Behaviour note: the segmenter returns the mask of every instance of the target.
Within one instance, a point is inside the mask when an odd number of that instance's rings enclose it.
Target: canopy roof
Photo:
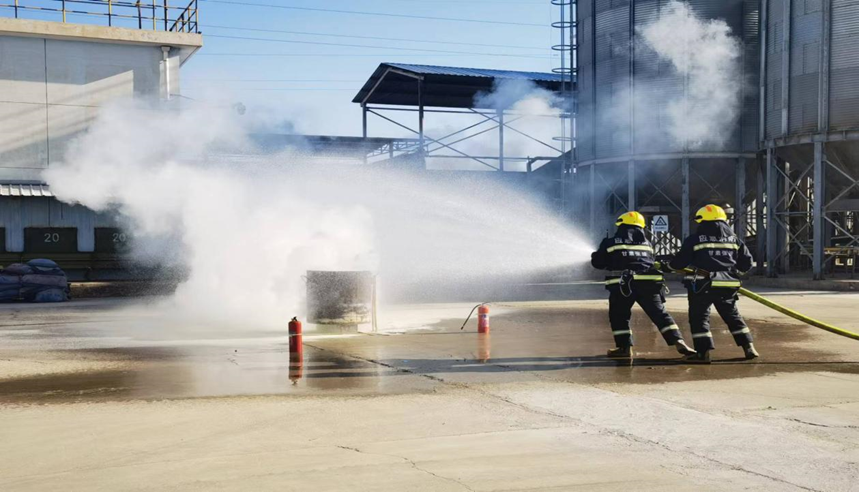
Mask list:
[[[491,93],[496,80],[520,80],[529,81],[538,86],[554,92],[561,92],[565,76],[554,73],[528,72],[394,63],[383,63],[375,71],[352,101],[363,104],[419,106],[419,85],[421,100],[424,106],[451,108],[476,108],[475,96],[481,93]]]

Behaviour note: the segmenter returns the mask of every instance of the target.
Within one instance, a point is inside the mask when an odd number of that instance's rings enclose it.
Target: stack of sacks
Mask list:
[[[25,264],[12,264],[0,272],[0,300],[21,299],[32,302],[61,302],[69,300],[70,291],[66,275],[55,262],[45,259],[34,259]]]
[[[21,275],[9,270],[0,270],[0,301],[5,300],[18,300],[20,297],[20,293],[22,284]],[[14,265],[10,265],[10,269],[17,266],[26,266],[19,264]]]

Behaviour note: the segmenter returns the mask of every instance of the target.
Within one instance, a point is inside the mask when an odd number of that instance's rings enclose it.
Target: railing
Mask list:
[[[74,22],[68,18],[77,18],[81,20],[106,20],[107,26],[124,27],[158,30],[172,32],[199,33],[199,17],[198,0],[192,0],[185,6],[170,6],[170,0],[153,0],[149,2],[124,0],[0,0],[0,17],[11,17],[24,19],[45,20],[90,24],[91,22]]]

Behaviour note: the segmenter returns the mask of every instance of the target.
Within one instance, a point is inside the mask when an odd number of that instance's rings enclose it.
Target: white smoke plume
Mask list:
[[[45,171],[44,177],[60,200],[120,214],[139,246],[135,256],[180,263],[188,274],[168,306],[179,316],[246,327],[283,327],[285,320],[304,311],[304,280],[306,270],[372,270],[378,272],[384,293],[405,284],[431,287],[438,281],[451,282],[479,273],[520,274],[585,262],[589,245],[572,229],[520,190],[497,185],[485,179],[476,182],[458,175],[451,180],[394,170],[378,170],[359,165],[345,166],[318,159],[307,159],[292,153],[261,155],[245,139],[247,124],[228,112],[199,109],[179,111],[154,110],[134,103],[105,108],[96,122],[67,152],[66,161]]]
[[[505,164],[505,171],[525,171],[525,161],[509,159],[511,157],[557,156],[559,145],[552,137],[561,136],[561,99],[554,93],[538,86],[529,80],[497,79],[491,92],[476,94],[473,107],[485,110],[502,110],[510,112],[505,118],[509,126],[504,133],[504,152],[508,159]],[[497,156],[499,152],[499,138],[498,129],[478,134],[496,123],[490,122],[446,141],[457,140],[472,133],[478,135],[454,145],[456,149],[473,156]],[[427,133],[433,137],[449,134],[471,123],[479,121],[477,116],[471,121],[460,117],[451,120],[437,119],[445,124],[435,124],[436,116],[428,124]],[[462,159],[450,160],[431,158],[427,163],[436,168],[490,170],[473,161]],[[456,153],[448,149],[439,149],[448,154]],[[492,160],[490,164],[494,165],[498,161]]]
[[[718,149],[724,146],[730,137],[740,113],[742,80],[740,63],[741,44],[725,21],[720,19],[705,20],[698,16],[688,4],[673,0],[665,9],[658,20],[640,29],[638,33],[645,46],[655,51],[661,59],[670,62],[674,70],[686,79],[687,97],[671,101],[667,109],[669,134],[675,141],[691,150],[707,147]]]

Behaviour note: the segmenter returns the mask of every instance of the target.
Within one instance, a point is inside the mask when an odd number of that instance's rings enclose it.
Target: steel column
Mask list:
[[[735,213],[735,222],[736,234],[741,241],[744,241],[746,236],[746,222],[747,222],[745,201],[746,189],[746,159],[742,157],[737,160],[735,176],[735,201],[734,205]]]
[[[636,210],[637,206],[636,188],[635,167],[635,161],[631,159],[628,163],[627,173],[628,175],[628,197],[627,202],[628,210],[631,211]]]
[[[596,176],[595,165],[590,165],[589,186],[589,226],[592,236],[595,236],[596,230],[596,205],[597,201],[596,197],[595,182]]]
[[[766,86],[768,34],[768,14],[769,0],[762,0],[761,4],[760,19],[760,26],[761,30],[760,39],[760,47],[761,51],[760,56],[759,99],[759,141],[762,142],[766,140]],[[762,265],[762,257],[760,257],[760,262]],[[759,197],[764,196],[759,193]],[[759,221],[759,228],[761,223]],[[760,233],[758,235],[760,239]]]
[[[776,169],[777,161],[773,153],[772,149],[767,149],[766,156],[766,203],[767,209],[766,214],[767,218],[766,237],[766,276],[773,278],[777,276],[776,262],[777,250],[777,240],[776,233],[778,226],[775,216],[776,212],[775,208],[778,201],[777,182],[778,171]]]
[[[596,133],[598,129],[597,115],[600,110],[598,107],[598,98],[596,97],[597,79],[597,44],[596,40],[597,26],[596,17],[597,19],[596,0],[591,0],[590,10],[591,14],[590,18],[591,22],[591,34],[594,38],[590,41],[591,47],[591,100],[592,103],[590,129],[591,135],[591,149],[593,158],[597,159]]]
[[[567,188],[566,167],[566,163],[562,161],[560,167],[559,187],[560,197],[559,212],[561,217],[564,218],[567,216],[567,212],[569,208],[567,194],[568,190]],[[528,176],[530,179],[530,174]]]
[[[755,212],[756,210],[756,228],[757,254],[757,273],[761,275],[765,274],[764,265],[766,258],[767,231],[769,227],[764,222],[765,213],[764,215],[765,205],[764,198],[766,190],[766,176],[764,168],[765,162],[761,162],[761,158],[758,158],[756,164],[757,177],[756,182],[757,191]]]
[[[418,104],[419,108],[418,112],[419,126],[418,130],[419,137],[420,153],[421,157],[425,159],[425,151],[424,116],[423,93],[423,79],[418,79]],[[424,166],[427,164],[424,160]]]
[[[681,214],[682,235],[684,240],[690,235],[690,222],[691,218],[690,201],[690,161],[688,157],[684,157],[682,160],[682,191]]]
[[[824,279],[823,268],[825,258],[824,253],[825,240],[824,235],[825,228],[824,205],[826,201],[825,190],[825,175],[826,157],[824,153],[824,145],[821,141],[814,144],[814,179],[813,186],[814,194],[812,206],[813,210],[813,273],[815,281]]]
[[[362,133],[365,140],[364,144],[366,144],[366,140],[368,136],[368,112],[365,104],[361,104],[362,112]],[[368,153],[365,149],[363,159],[363,163],[366,164],[368,163]]]
[[[499,138],[499,171],[504,172],[504,167],[505,163],[504,158],[504,126],[505,128],[504,119],[504,112],[502,109],[498,109],[497,111],[499,126],[498,124]]]
[[[779,162],[782,166],[784,170],[784,174],[780,176],[781,182],[780,192],[784,198],[784,209],[785,215],[783,233],[779,243],[782,247],[781,266],[783,273],[789,273],[790,269],[790,249],[791,239],[790,232],[791,222],[789,213],[791,205],[790,197],[792,190],[792,180],[790,177],[790,163],[779,158]]]
[[[568,172],[569,176],[567,180],[565,180],[567,184],[569,193],[568,194],[571,198],[567,200],[565,204],[564,217],[566,219],[572,218],[577,214],[579,207],[579,202],[576,201],[575,194],[578,177],[575,168],[570,168]]]

